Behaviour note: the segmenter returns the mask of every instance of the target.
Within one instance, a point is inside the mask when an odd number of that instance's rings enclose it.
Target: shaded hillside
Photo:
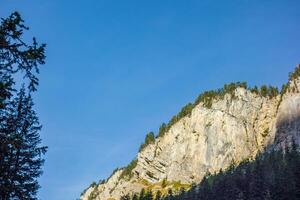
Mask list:
[[[152,191],[143,191],[138,194],[123,196],[121,200],[203,200],[284,200],[300,200],[300,154],[297,150],[294,142],[291,148],[285,148],[284,152],[281,150],[268,152],[258,155],[254,161],[246,160],[236,167],[232,165],[224,172],[221,171],[214,175],[207,175],[198,185],[194,185],[189,191],[185,191],[183,187],[179,193],[174,194],[170,189],[169,194],[162,196],[160,192],[156,193],[152,193]]]

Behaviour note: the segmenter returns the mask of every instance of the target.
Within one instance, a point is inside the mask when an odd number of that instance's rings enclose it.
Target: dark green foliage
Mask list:
[[[86,188],[81,194],[81,196],[85,194],[84,193],[90,188],[93,188],[93,190],[89,196],[88,195],[88,200],[92,200],[95,199],[98,194],[97,189],[98,185],[95,181],[93,182],[89,185],[90,186]]]
[[[82,191],[80,196],[84,195],[86,191],[90,188],[94,188],[98,186],[96,182],[95,181],[93,182],[89,185],[90,186],[85,189],[83,190],[85,191]],[[89,197],[92,196],[91,194]],[[95,191],[96,191],[96,190],[95,189]],[[92,193],[93,193],[93,192],[92,191]]]
[[[281,91],[281,95],[285,94],[286,93],[288,88],[288,84],[283,84],[282,87]]]
[[[218,91],[210,90],[212,91],[206,91],[200,95],[199,96],[196,100],[195,105],[200,104],[198,103],[203,103],[203,105],[207,108],[211,108],[212,104],[212,101],[217,97]]]
[[[135,159],[131,161],[128,166],[125,167],[122,172],[120,176],[120,179],[126,178],[130,179],[133,175],[132,170],[136,167],[137,163],[137,159]]]
[[[289,73],[289,82],[287,84],[283,84],[281,91],[281,95],[285,94],[287,92],[290,85],[290,82],[295,81],[295,79],[297,79],[300,75],[300,64],[298,64],[293,72]],[[293,90],[296,88],[292,88],[292,92],[294,92]]]
[[[266,97],[267,97],[268,91],[268,87],[266,85],[262,85],[260,89],[260,92],[261,96]]]
[[[114,169],[110,176],[107,178],[105,182],[107,182],[119,169],[120,168],[115,168],[117,169]]]
[[[225,84],[223,88],[215,90],[207,91],[198,96],[194,103],[189,103],[183,107],[179,113],[171,118],[171,119],[167,124],[163,123],[159,128],[158,137],[162,137],[171,127],[181,119],[186,116],[190,116],[192,111],[194,107],[200,103],[204,103],[202,104],[207,108],[211,108],[214,99],[223,99],[226,94],[230,94],[233,99],[234,95],[234,92],[238,87],[247,89],[247,83],[245,82],[238,82],[236,83]]]
[[[178,114],[174,116],[168,124],[168,127],[172,126],[174,124],[182,118],[186,116],[189,116],[190,115],[192,110],[194,107],[195,106],[191,103],[189,103],[185,106],[184,106]]]
[[[45,44],[39,45],[34,37],[31,45],[22,39],[24,31],[28,30],[29,28],[25,26],[23,21],[19,13],[15,12],[5,19],[2,19],[0,27],[0,81],[0,104],[2,108],[5,101],[9,99],[13,94],[15,82],[13,75],[20,72],[25,77],[23,78],[29,80],[27,85],[30,91],[36,91],[38,83],[38,79],[36,75],[40,72],[38,68],[40,64],[44,64],[45,57],[44,53],[45,49]]]
[[[150,144],[156,143],[155,142],[155,137],[153,132],[150,132],[146,135],[145,140],[143,144],[142,143],[139,149],[139,152],[143,150],[144,148]]]
[[[162,182],[162,186],[164,189],[167,185],[167,180],[165,179],[164,178]]]
[[[132,200],[138,200],[139,198],[137,194],[134,194],[132,198]]]
[[[41,140],[39,134],[41,127],[37,115],[33,108],[32,94],[36,91],[38,83],[37,75],[39,72],[39,65],[44,64],[45,57],[44,52],[45,44],[39,45],[35,39],[30,44],[23,40],[23,32],[29,29],[23,23],[23,21],[19,13],[15,12],[5,19],[2,19],[0,26],[0,199],[6,200],[11,199],[20,200],[18,199],[31,200],[37,199],[36,195],[39,187],[37,179],[42,173],[41,168],[44,161],[41,156],[45,154],[47,147],[41,146]],[[15,79],[16,75],[23,75],[23,80],[18,78],[18,83]],[[17,85],[23,85],[19,89]]]
[[[271,98],[273,98],[279,95],[279,89],[277,87],[269,86],[268,91],[268,96]]]
[[[279,91],[277,87],[262,85],[260,89],[260,95],[264,97],[268,97],[271,98],[275,97],[279,95]]]
[[[121,197],[121,200],[130,200],[131,199],[129,195],[128,194],[126,195]]]
[[[0,120],[0,142],[1,140],[0,149],[0,199],[27,199],[34,198],[39,187],[38,183],[36,179],[42,172],[40,169],[44,161],[40,156],[46,152],[46,147],[40,147],[39,145],[41,141],[39,134],[41,127],[35,112],[32,108],[33,104],[31,96],[26,94],[24,88],[22,88],[15,98],[11,102],[6,105],[6,111],[1,113]]]
[[[167,133],[167,125],[164,123],[163,122],[159,128],[158,135],[158,137],[162,137],[165,133],[166,131]]]
[[[155,200],[160,200],[162,197],[162,195],[160,191],[159,191],[156,193]]]
[[[172,189],[170,189],[168,190],[168,194],[166,198],[166,199],[171,200],[175,197],[173,197],[173,193]]]
[[[158,132],[157,137],[161,137],[165,135],[166,132],[170,130],[171,127],[181,119],[186,116],[190,116],[192,111],[195,107],[197,105],[201,103],[203,104],[203,106],[209,109],[212,107],[214,100],[218,100],[223,99],[226,94],[229,94],[231,98],[235,98],[235,90],[238,88],[242,88],[247,89],[253,93],[267,98],[273,98],[279,96],[279,91],[277,87],[263,85],[259,88],[256,86],[252,87],[248,87],[247,82],[237,82],[233,83],[225,84],[223,88],[215,90],[212,90],[204,92],[198,96],[194,103],[189,103],[181,109],[179,113],[171,118],[171,119],[167,124],[163,123],[159,128]],[[147,145],[155,142],[154,134],[151,132],[146,135],[144,143],[140,147],[139,151],[142,151]],[[290,80],[294,79],[300,75],[300,65],[298,65],[294,72],[290,74]],[[283,85],[280,93],[283,95],[287,90],[288,84]],[[244,194],[240,191],[236,191],[239,197],[240,198],[244,198]],[[132,172],[127,169],[125,174],[129,174]],[[130,173],[127,172],[130,171]]]
[[[293,81],[294,80],[300,76],[300,64],[298,64],[295,69],[294,72],[289,73],[289,81]]]
[[[96,184],[98,183],[94,182],[92,183],[91,183],[89,187],[96,187],[98,185]]]
[[[249,90],[251,91],[251,92],[256,94],[259,95],[260,93],[260,92],[257,86],[255,86]]]
[[[240,87],[241,88],[247,89],[247,87],[248,87],[246,82],[238,82],[234,83],[226,84],[224,86],[224,93],[228,93],[233,94],[234,90],[237,90],[235,89]]]
[[[148,190],[144,196],[145,197],[141,199],[146,200],[153,200],[153,194],[151,190],[149,192]]]
[[[233,165],[225,171],[220,171],[218,174],[206,176],[199,185],[195,185],[188,191],[181,190],[175,194],[170,190],[167,195],[163,196],[159,193],[151,199],[160,200],[296,200],[300,199],[300,154],[297,150],[295,143],[291,147],[284,151],[274,151],[258,155],[254,161],[245,161],[235,168]],[[140,200],[150,200],[147,196],[147,192],[143,191],[143,195],[140,196]]]
[[[247,89],[247,83],[245,82],[237,82],[235,83],[225,84],[223,88],[215,90],[207,91],[200,95],[199,96],[196,100],[194,104],[196,105],[200,103],[203,103],[204,106],[208,108],[211,108],[212,105],[212,101],[215,99],[223,99],[226,94],[230,94],[232,98],[233,96],[234,98],[234,91],[238,88],[242,88]]]
[[[164,123],[160,126],[157,137],[161,137],[176,123],[181,119],[184,117],[192,115],[191,114],[191,113],[195,106],[201,103],[203,104],[203,106],[209,109],[211,108],[214,100],[223,99],[226,94],[230,94],[231,98],[235,98],[235,91],[237,88],[241,88],[248,89],[252,92],[258,95],[265,97],[273,98],[279,95],[279,91],[277,87],[263,85],[259,90],[257,86],[250,88],[249,89],[246,82],[235,82],[237,83],[233,83],[225,84],[223,88],[215,90],[206,91],[199,95],[197,99],[196,99],[194,103],[189,103],[181,109],[181,111],[176,115],[172,117],[170,121],[166,124]]]
[[[144,200],[145,196],[145,189],[143,188],[140,193],[139,196],[139,200]]]
[[[195,105],[191,103],[187,103],[189,104],[185,105],[177,115],[173,116],[167,125],[164,123],[160,126],[158,136],[159,137],[163,136],[171,127],[173,125],[181,119],[186,116],[188,116],[190,115],[192,110],[195,106]]]

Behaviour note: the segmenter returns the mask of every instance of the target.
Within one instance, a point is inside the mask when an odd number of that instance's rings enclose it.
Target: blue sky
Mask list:
[[[0,16],[4,17],[16,10],[21,13],[27,24],[31,28],[26,37],[36,36],[38,40],[47,43],[47,64],[41,68],[39,92],[35,95],[36,107],[43,125],[42,136],[44,144],[49,146],[43,175],[40,179],[41,187],[39,198],[47,200],[61,200],[76,199],[84,188],[92,182],[108,177],[114,168],[126,165],[135,156],[139,146],[148,131],[156,131],[161,123],[167,121],[187,103],[194,100],[202,91],[221,87],[225,83],[235,81],[246,81],[251,85],[271,84],[279,86],[287,80],[287,75],[300,61],[300,11],[300,1],[296,0],[197,0],[193,1],[167,0],[137,1],[97,0],[74,1],[60,0],[0,0]]]

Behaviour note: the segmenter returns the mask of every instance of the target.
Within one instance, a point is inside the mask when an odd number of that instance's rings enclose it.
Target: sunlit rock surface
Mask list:
[[[87,200],[92,192],[96,197],[92,199],[102,200],[113,199],[119,200],[123,194],[131,194],[139,191],[150,184],[156,184],[164,180],[190,184],[195,183],[199,183],[206,174],[217,172],[221,169],[225,169],[232,164],[237,164],[243,160],[249,158],[254,158],[257,153],[266,149],[286,145],[294,137],[299,144],[300,142],[299,138],[300,116],[300,80],[298,79],[290,82],[287,92],[283,96],[279,95],[273,98],[263,97],[242,88],[237,88],[233,96],[228,94],[222,99],[216,99],[213,103],[211,108],[204,107],[201,103],[194,108],[190,116],[183,118],[173,126],[163,137],[157,138],[154,144],[150,144],[139,153],[137,157],[138,161],[136,166],[133,171],[134,175],[130,180],[120,179],[121,170],[117,171],[106,183],[100,185],[95,188],[90,188],[81,196],[81,200]]]

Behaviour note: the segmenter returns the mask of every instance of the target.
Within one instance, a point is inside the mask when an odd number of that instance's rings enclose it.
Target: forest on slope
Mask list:
[[[300,199],[300,154],[294,141],[292,141],[290,145],[284,149],[278,150],[267,151],[258,155],[253,161],[249,160],[245,160],[236,167],[235,167],[234,163],[225,171],[220,171],[219,173],[211,175],[209,174],[197,185],[193,185],[190,190],[186,191],[182,188],[179,193],[175,193],[171,190],[169,190],[167,195],[162,195],[160,191],[156,193],[143,190],[138,194],[122,196],[121,200],[204,200],[230,200],[234,199],[239,200],[296,200]]]

